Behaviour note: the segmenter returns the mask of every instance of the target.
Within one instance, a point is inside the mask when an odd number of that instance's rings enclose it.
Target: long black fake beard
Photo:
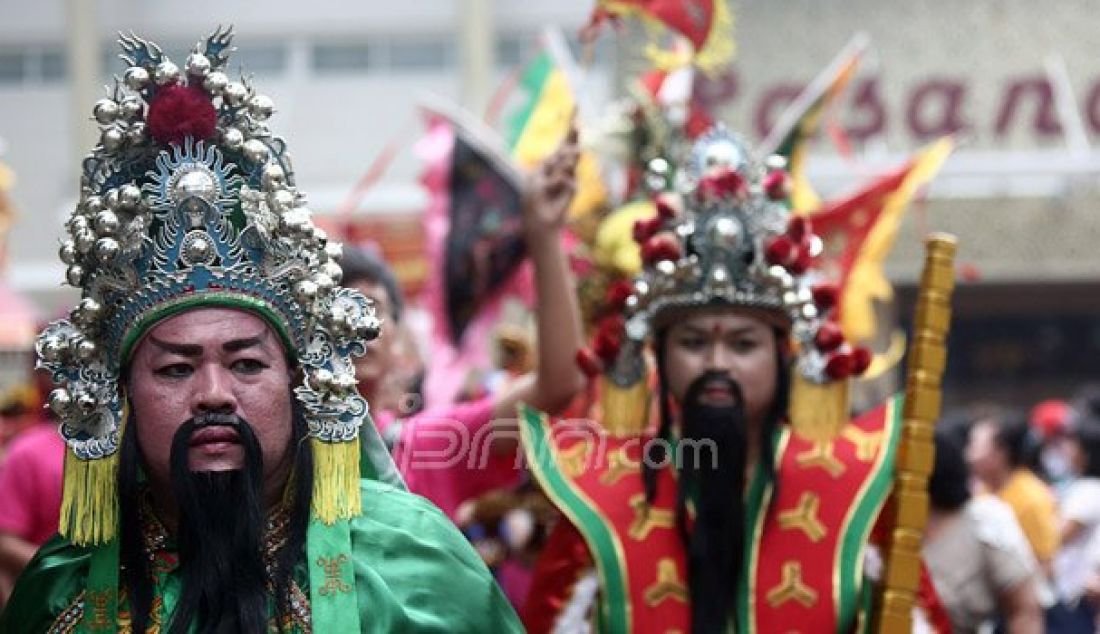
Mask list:
[[[200,631],[221,632],[259,632],[266,629],[267,609],[266,573],[262,556],[263,512],[263,462],[259,444],[248,423],[231,414],[213,414],[185,422],[177,431],[172,441],[171,460],[172,487],[179,510],[177,535],[181,576],[181,593],[168,634],[185,634],[193,621]],[[189,443],[193,432],[207,425],[226,425],[237,430],[244,453],[244,468],[225,471],[192,471],[188,464]]]
[[[745,516],[744,503],[747,450],[747,422],[740,385],[724,374],[707,373],[689,385],[681,409],[681,446],[678,482],[676,520],[687,554],[689,594],[691,598],[692,633],[703,634],[727,631],[741,581],[744,555]],[[776,349],[777,376],[775,397],[760,429],[758,459],[762,476],[776,488],[772,438],[777,427],[786,416],[789,402],[789,384],[786,361],[781,351]],[[663,354],[666,332],[659,332],[656,342],[660,416],[659,438],[671,438],[673,419]],[[642,466],[647,502],[656,500],[658,465],[666,464],[665,443],[650,443]],[[705,383],[714,380],[723,382],[734,396],[730,407],[710,407],[697,402]],[[693,526],[688,528],[687,505],[690,498],[696,510]],[[687,439],[698,449],[687,450]]]
[[[170,634],[187,632],[193,622],[198,633],[246,633],[267,631],[269,603],[272,588],[276,597],[287,597],[294,565],[302,555],[309,516],[312,486],[312,457],[300,408],[295,404],[292,449],[296,448],[292,503],[286,543],[275,555],[270,575],[265,566],[262,550],[264,518],[262,451],[250,424],[234,415],[206,414],[186,421],[174,435],[170,460],[172,487],[180,511],[177,538],[182,592],[170,621]],[[144,631],[150,621],[152,604],[152,577],[143,547],[140,512],[142,491],[137,481],[141,457],[135,433],[124,434],[119,473],[121,530],[120,559],[129,596],[133,631]],[[237,430],[246,460],[243,469],[219,472],[191,472],[186,460],[191,433],[207,424],[231,425]],[[281,623],[287,607],[282,600],[274,601],[277,621]]]
[[[743,558],[745,469],[747,450],[747,420],[740,386],[725,373],[709,372],[696,379],[687,390],[681,410],[681,446],[698,448],[693,451],[681,452],[676,512],[677,524],[686,547],[688,562],[688,583],[691,596],[693,632],[718,632],[724,630],[739,581]],[[705,405],[699,401],[702,391],[711,383],[722,383],[733,396],[733,403],[722,406]],[[689,529],[688,502],[694,504],[695,516]]]

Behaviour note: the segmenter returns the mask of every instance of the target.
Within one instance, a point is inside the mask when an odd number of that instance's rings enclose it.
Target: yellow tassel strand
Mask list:
[[[77,545],[96,545],[108,542],[116,536],[118,514],[117,479],[119,459],[118,452],[104,458],[92,460],[81,460],[67,447],[65,455],[62,501],[59,530],[61,534]]]
[[[650,391],[644,379],[627,388],[620,387],[603,377],[600,383],[600,404],[602,411],[600,421],[604,429],[612,436],[618,437],[635,435],[645,430],[649,422]]]
[[[314,460],[314,473],[312,506],[314,515],[325,524],[331,524],[340,519],[347,519],[361,514],[360,474],[359,470],[360,452],[360,442],[358,438],[349,442],[326,442],[311,437],[310,442],[312,447]]]
[[[824,384],[816,384],[803,377],[796,367],[792,371],[789,413],[792,427],[800,436],[812,441],[824,441],[833,439],[849,421],[849,380],[834,381]]]

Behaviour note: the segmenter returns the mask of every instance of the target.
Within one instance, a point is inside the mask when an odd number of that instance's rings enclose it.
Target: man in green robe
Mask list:
[[[0,621],[0,632],[509,632],[523,629],[485,565],[446,517],[427,501],[406,492],[357,392],[352,361],[381,325],[368,299],[340,285],[340,247],[314,226],[294,181],[284,142],[268,132],[271,100],[225,75],[232,33],[219,30],[198,45],[181,70],[151,43],[131,35],[120,40],[128,67],[111,96],[96,103],[93,114],[102,128],[101,142],[84,162],[80,201],[66,226],[70,236],[60,248],[68,282],[83,292],[69,318],[50,324],[36,342],[41,365],[59,386],[49,397],[67,445],[60,534],[41,548],[22,576]],[[571,197],[576,147],[565,147],[533,178],[528,203],[543,216],[561,213]]]

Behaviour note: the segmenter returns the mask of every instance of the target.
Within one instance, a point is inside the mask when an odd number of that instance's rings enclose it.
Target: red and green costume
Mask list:
[[[896,397],[845,425],[832,440],[813,442],[787,426],[777,433],[774,444],[776,473],[774,482],[758,471],[749,484],[746,499],[745,567],[734,611],[737,632],[853,632],[865,629],[872,591],[863,574],[864,553],[872,528],[890,492],[901,425],[901,397]],[[672,466],[659,470],[658,493],[652,505],[646,505],[640,464],[647,435],[614,435],[552,422],[543,414],[527,408],[521,412],[521,432],[532,472],[568,520],[557,527],[537,568],[524,619],[530,632],[549,632],[581,575],[594,568],[599,580],[599,595],[594,616],[598,632],[690,632],[690,610],[685,551],[675,520],[676,475]]]

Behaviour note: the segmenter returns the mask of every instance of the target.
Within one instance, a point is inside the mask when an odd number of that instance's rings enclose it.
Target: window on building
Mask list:
[[[314,70],[323,74],[353,72],[363,72],[369,69],[373,60],[372,48],[366,44],[359,43],[355,44],[315,44],[312,49],[311,64]]]
[[[63,80],[66,74],[65,50],[59,46],[30,45],[25,47],[0,50],[0,84],[28,84],[51,83]]]
[[[515,34],[498,36],[496,43],[496,63],[500,66],[506,68],[510,68],[525,62],[529,54],[531,37]]]
[[[44,81],[60,81],[64,79],[66,75],[67,63],[63,50],[46,50],[42,52],[39,69],[41,77]]]
[[[16,51],[0,51],[0,83],[19,83],[23,81],[25,76],[25,56],[23,51]]]
[[[254,74],[260,77],[270,77],[284,74],[288,68],[289,51],[285,45],[273,44],[251,46],[243,45],[231,55],[231,71],[236,72],[238,68],[242,68],[246,74]]]
[[[450,64],[452,57],[450,43],[441,38],[437,39],[420,38],[408,39],[396,39],[389,40],[388,53],[388,68],[397,71],[417,71],[440,70],[447,68]]]

